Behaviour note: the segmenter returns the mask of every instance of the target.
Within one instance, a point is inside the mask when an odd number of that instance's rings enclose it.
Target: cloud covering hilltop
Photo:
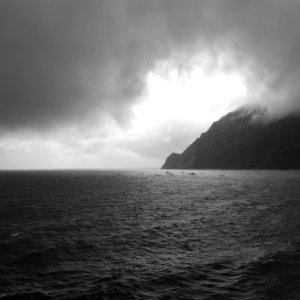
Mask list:
[[[211,127],[190,145],[182,154],[172,153],[167,159],[162,168],[167,169],[300,169],[300,114],[295,114],[275,120],[266,118],[264,110],[256,109],[243,108],[230,113],[213,123]]]
[[[257,80],[270,92],[263,95],[269,99],[261,99],[284,110],[299,109],[300,33],[300,2],[296,0],[284,0],[242,1],[238,0],[212,1],[137,0],[83,1],[76,0],[54,1],[24,0],[26,1],[4,0],[0,2],[0,59],[1,63],[0,104],[0,128],[15,128],[26,126],[38,129],[63,123],[75,122],[84,118],[91,118],[100,113],[108,113],[122,123],[128,116],[128,109],[143,91],[146,75],[159,61],[179,57],[190,57],[200,53],[208,52],[215,56],[224,55],[230,56],[233,67],[247,66],[255,87]]]
[[[52,142],[59,143],[61,148],[67,148],[72,144],[72,150],[93,147],[85,141],[76,142],[83,136],[87,137],[94,128],[98,128],[97,134],[100,140],[92,145],[107,144],[109,139],[103,140],[102,135],[106,137],[114,130],[107,122],[108,117],[119,126],[131,126],[133,108],[147,92],[147,78],[153,70],[159,71],[162,64],[169,63],[173,69],[188,71],[198,63],[209,72],[216,70],[224,73],[232,71],[240,73],[245,80],[249,94],[244,102],[265,105],[275,113],[286,114],[300,109],[300,2],[296,0],[187,0],[183,1],[175,0],[65,0],[61,1],[43,0],[1,0],[0,5],[0,121],[0,150],[15,147],[16,143],[6,141],[3,137],[15,138],[20,142],[20,135],[25,139],[24,131],[40,135]],[[135,139],[128,148],[124,142],[122,151],[131,151],[132,145],[139,145],[136,150],[147,148],[149,153],[160,152],[159,144],[154,152],[141,140]],[[65,143],[54,132],[73,132],[76,140]],[[169,133],[170,143],[177,144],[176,129]],[[188,125],[174,124],[174,128],[182,127],[180,132],[189,132]],[[17,149],[28,149],[29,144],[24,139],[24,146]],[[162,135],[166,134],[166,128],[161,128]]]

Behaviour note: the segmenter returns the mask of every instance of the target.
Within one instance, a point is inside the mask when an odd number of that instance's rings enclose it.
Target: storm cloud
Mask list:
[[[26,128],[38,130],[71,124],[99,118],[103,115],[110,115],[118,122],[126,122],[130,117],[130,108],[143,93],[147,74],[160,62],[166,60],[179,61],[183,64],[202,53],[208,53],[217,60],[221,55],[228,57],[233,68],[246,70],[250,90],[262,87],[263,91],[258,102],[288,113],[299,109],[300,49],[300,1],[296,0],[153,0],[60,0],[2,0],[0,6],[0,128],[5,131]]]

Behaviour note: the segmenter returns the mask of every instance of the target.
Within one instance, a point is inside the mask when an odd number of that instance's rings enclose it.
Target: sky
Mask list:
[[[119,168],[160,167],[171,152],[181,152],[216,120],[225,114],[244,105],[260,105],[267,108],[271,115],[279,116],[300,111],[300,0],[294,0],[69,0],[1,0],[0,8],[0,169],[89,168]]]

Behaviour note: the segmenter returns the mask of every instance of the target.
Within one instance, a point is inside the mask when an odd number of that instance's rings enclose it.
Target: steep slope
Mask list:
[[[169,156],[162,168],[165,169],[300,169],[300,115],[289,116],[278,120],[266,121],[265,115],[265,110],[257,109],[240,109],[230,113],[213,124],[206,133],[204,133],[197,139],[181,154],[174,153]]]

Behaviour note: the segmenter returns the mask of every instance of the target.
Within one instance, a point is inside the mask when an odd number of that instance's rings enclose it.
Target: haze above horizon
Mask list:
[[[182,151],[214,122],[227,113],[245,105],[259,105],[267,107],[270,114],[279,116],[300,110],[300,92],[298,83],[300,78],[300,2],[293,0],[265,0],[258,2],[231,0],[224,1],[188,0],[183,2],[170,0],[130,0],[92,1],[68,0],[61,2],[30,0],[5,0],[0,2],[0,58],[1,64],[0,79],[0,169],[118,169],[144,167],[160,167],[169,153]]]

